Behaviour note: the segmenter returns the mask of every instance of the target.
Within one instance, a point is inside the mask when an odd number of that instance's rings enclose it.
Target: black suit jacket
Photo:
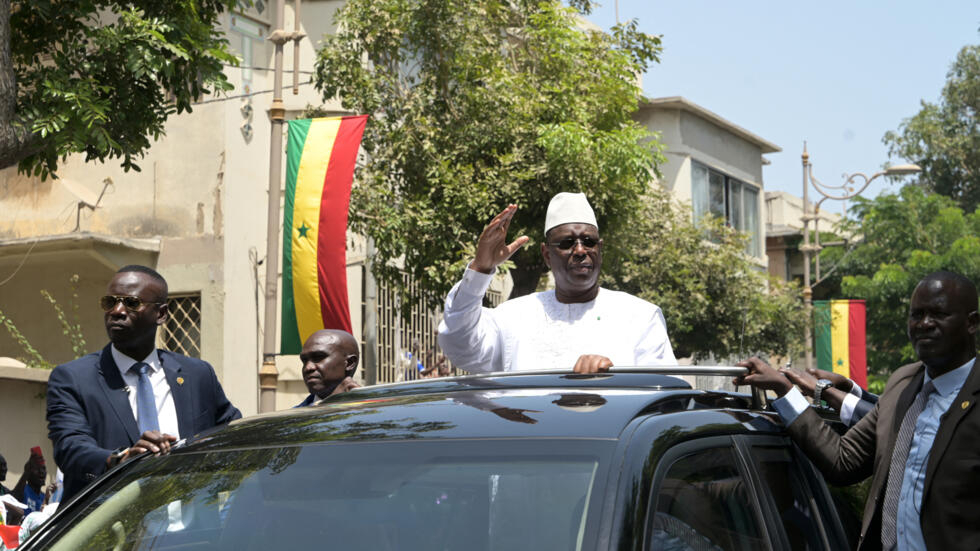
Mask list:
[[[49,435],[54,447],[55,461],[64,473],[64,502],[106,470],[106,460],[113,450],[134,445],[139,439],[140,433],[130,405],[126,385],[112,356],[110,346],[106,346],[101,352],[87,355],[71,362],[57,366],[50,375],[47,393],[47,416]],[[227,399],[212,367],[206,362],[159,349],[160,361],[171,389],[181,437],[188,437],[212,427],[241,417],[241,413]]]
[[[894,444],[904,416],[922,385],[925,369],[921,361],[901,367],[891,376],[876,406],[844,435],[839,435],[821,420],[814,410],[808,409],[788,427],[789,434],[833,483],[849,484],[874,475],[865,508],[859,550],[880,549],[881,509]],[[980,409],[976,406],[980,397],[980,360],[977,360],[961,390],[941,420],[928,460],[920,517],[925,542],[928,548],[937,550],[980,549],[980,441]]]

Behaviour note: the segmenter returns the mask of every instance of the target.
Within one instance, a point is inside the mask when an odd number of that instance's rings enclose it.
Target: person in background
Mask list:
[[[310,394],[306,399],[295,407],[303,407],[317,404],[329,396],[349,391],[360,386],[352,379],[359,363],[359,353],[357,340],[349,333],[342,330],[329,330],[325,329],[313,333],[305,342],[300,357],[304,381]]]
[[[35,511],[40,511],[44,506],[47,500],[44,484],[47,474],[45,461],[40,446],[31,448],[29,457],[24,467],[24,471],[19,481],[10,492],[13,497],[28,506],[24,511],[25,516]]]

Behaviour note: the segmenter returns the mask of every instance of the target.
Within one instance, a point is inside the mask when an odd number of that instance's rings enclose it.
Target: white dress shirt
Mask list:
[[[168,434],[180,439],[177,416],[171,388],[167,380],[157,351],[155,349],[142,361],[151,367],[148,374],[153,390],[159,425],[161,433]],[[114,360],[127,387],[128,398],[134,417],[138,421],[138,411],[137,402],[139,375],[131,372],[130,369],[138,360],[133,359],[119,351],[112,344],[111,351]]]
[[[848,426],[852,426],[857,421],[851,422],[856,408],[861,400],[862,393],[859,385],[851,380],[852,384],[850,391],[845,396],[842,401],[842,405],[839,413],[841,421]]]

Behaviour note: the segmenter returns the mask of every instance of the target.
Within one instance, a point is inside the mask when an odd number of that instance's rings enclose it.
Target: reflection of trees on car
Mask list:
[[[90,533],[83,529],[76,542],[89,549],[114,549],[127,542],[140,542],[166,530],[174,524],[173,516],[182,521],[190,512],[199,513],[206,509],[216,515],[226,506],[244,480],[262,469],[269,469],[272,474],[281,473],[296,461],[301,451],[299,447],[244,450],[237,454],[208,454],[205,461],[198,463],[194,457],[169,459],[178,465],[153,463],[156,468],[148,467],[140,480],[130,483],[114,492],[110,492],[88,507],[101,506],[115,500],[119,502],[112,508],[119,510],[115,522],[99,524],[96,518],[91,524],[97,531]],[[180,468],[181,463],[194,464],[194,468]],[[193,515],[196,522],[204,522],[200,515]]]

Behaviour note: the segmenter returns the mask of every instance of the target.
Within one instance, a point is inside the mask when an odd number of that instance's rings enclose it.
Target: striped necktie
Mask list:
[[[923,386],[914,402],[907,411],[896,439],[890,464],[885,496],[882,512],[882,550],[889,551],[897,547],[897,516],[899,499],[901,492],[905,469],[917,420],[934,388],[932,380]]]

